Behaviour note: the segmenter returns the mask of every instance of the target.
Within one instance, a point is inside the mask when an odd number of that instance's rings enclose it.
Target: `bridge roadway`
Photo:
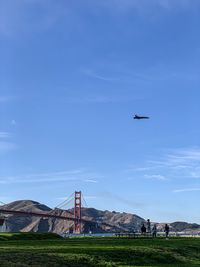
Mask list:
[[[19,215],[24,216],[22,215],[29,216],[43,217],[50,218],[54,218],[58,219],[69,220],[74,221],[74,217],[65,216],[54,214],[52,212],[53,210],[50,212],[52,213],[45,212],[46,213],[42,212],[44,213],[36,212],[30,212],[15,210],[4,209],[0,209],[0,213],[7,214]],[[81,219],[82,222],[93,223],[95,222],[89,220]]]
[[[0,208],[0,214],[11,214],[21,216],[25,215],[26,216],[34,216],[39,217],[54,218],[58,219],[69,220],[74,221],[74,217],[64,216],[59,215],[48,212],[44,213],[36,212],[30,212],[15,210],[4,209]],[[99,224],[94,221],[82,219],[81,218],[81,222],[88,223],[95,225],[96,225]],[[103,226],[113,227],[113,225],[106,223],[101,222],[100,224],[105,225]],[[51,212],[53,211],[55,210],[51,210]],[[67,212],[69,213],[68,210]]]

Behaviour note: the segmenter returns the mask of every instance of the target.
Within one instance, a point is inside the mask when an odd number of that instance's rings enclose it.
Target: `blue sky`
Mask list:
[[[0,0],[0,119],[0,179],[1,189],[0,200],[6,202],[22,199],[33,199],[53,207],[76,190],[82,190],[89,207],[103,209],[130,212],[155,221],[169,221],[182,220],[200,223],[199,215],[200,171],[200,146],[199,142],[200,130],[199,120],[200,84],[200,2],[196,0],[100,0],[73,1],[55,0]],[[134,113],[151,116],[149,121],[136,121],[131,118]]]

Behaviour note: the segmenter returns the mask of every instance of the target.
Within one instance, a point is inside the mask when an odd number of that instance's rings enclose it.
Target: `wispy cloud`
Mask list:
[[[6,139],[11,137],[12,136],[11,133],[7,132],[1,132],[0,130],[0,139]]]
[[[15,150],[19,147],[14,143],[13,144],[12,140],[7,140],[10,139],[11,139],[12,135],[10,132],[2,131],[0,133],[0,154],[11,151]]]
[[[188,149],[184,149],[174,150],[174,153],[168,155],[168,162],[172,164],[182,164],[190,162],[200,162],[200,148],[190,148]]]
[[[158,166],[163,167],[169,167],[181,169],[184,169],[198,166],[200,162],[200,148],[198,147],[194,147],[190,148],[185,148],[177,149],[169,151],[169,153],[163,156],[161,161],[156,162],[155,160],[155,164],[158,164]]]
[[[192,147],[190,148],[183,148],[170,150],[166,151],[161,155],[157,156],[158,159],[147,160],[142,166],[133,166],[128,168],[125,172],[135,174],[139,175],[141,177],[142,174],[146,179],[162,180],[187,179],[200,179],[200,147]]]
[[[0,141],[0,154],[12,151],[18,149],[18,147],[15,143],[4,141]]]
[[[79,169],[74,169],[76,170],[65,171],[49,172],[43,173],[29,174],[25,176],[31,178],[44,177],[60,176],[72,175],[76,175],[84,173],[83,172],[83,171]]]
[[[190,172],[189,175],[193,178],[200,179],[200,169],[198,166],[195,170]]]
[[[125,173],[140,172],[151,171],[149,170],[155,169],[151,166],[146,166],[142,167],[134,166],[130,166],[126,169],[122,171]]]
[[[147,174],[143,176],[147,179],[149,179],[163,181],[169,180],[163,175],[158,174],[154,174],[148,175]]]
[[[123,68],[123,71],[116,66],[112,63],[105,59],[104,64],[107,67],[102,68],[101,64],[90,69],[86,68],[81,69],[81,73],[82,73],[90,78],[95,79],[101,80],[106,82],[110,82],[125,83],[131,84],[136,82],[145,82],[150,81],[154,82],[158,80],[157,70],[151,71],[143,71],[142,73],[131,69]],[[163,74],[159,74],[159,79],[163,80],[164,79],[169,78],[169,74],[166,75],[166,71],[164,69],[163,72],[165,75],[163,78]]]
[[[91,69],[82,69],[82,73],[89,77],[105,81],[113,82],[111,81],[118,81],[119,79],[120,78],[113,77],[109,77],[105,75],[99,74],[94,71]]]
[[[197,178],[200,177],[200,166],[199,168],[200,160],[200,148],[197,147],[195,148],[179,149],[173,150],[169,153],[160,158],[162,159],[158,161],[150,161],[149,163],[154,166],[154,168],[167,170],[172,172],[171,173],[183,175],[183,177]]]
[[[87,179],[86,177],[90,176],[91,174],[82,170],[72,170],[68,171],[61,171],[53,172],[39,173],[29,174],[17,176],[12,176],[0,177],[0,183],[5,184],[24,183],[42,183],[47,182],[51,183],[58,182],[70,182],[74,181],[86,183],[97,183],[98,181],[94,179]]]
[[[84,182],[91,183],[98,183],[98,181],[93,179],[85,179]]]
[[[22,183],[26,184],[27,183],[35,183],[56,182],[69,182],[78,180],[77,178],[73,177],[63,177],[59,176],[43,178],[40,178],[40,176],[32,178],[31,178],[27,176],[22,176],[21,178],[16,176],[12,176],[14,177],[0,177],[0,183],[5,184],[9,184]]]
[[[200,191],[200,187],[198,188],[189,188],[179,189],[173,190],[173,193],[178,193],[191,192]]]

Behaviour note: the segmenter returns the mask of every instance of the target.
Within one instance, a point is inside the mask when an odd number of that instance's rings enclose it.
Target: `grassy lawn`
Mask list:
[[[36,267],[72,266],[76,267],[81,266],[89,267],[94,266],[122,266],[141,266],[162,267],[160,266],[176,267],[180,266],[189,267],[200,266],[200,239],[186,238],[174,238],[167,240],[159,238],[155,240],[149,239],[130,239],[124,238],[120,239],[116,238],[78,238],[62,239],[57,236],[41,234],[42,235],[28,234],[10,234],[6,235],[0,235],[0,266],[14,267],[18,266],[19,267],[31,266]]]

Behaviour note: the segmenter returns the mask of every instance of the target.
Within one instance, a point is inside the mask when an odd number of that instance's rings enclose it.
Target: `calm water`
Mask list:
[[[62,236],[67,237],[77,237],[75,236],[80,237],[93,237],[91,236],[96,237],[111,237],[116,235],[113,233],[99,233],[91,234],[87,233],[89,234],[62,234]]]

